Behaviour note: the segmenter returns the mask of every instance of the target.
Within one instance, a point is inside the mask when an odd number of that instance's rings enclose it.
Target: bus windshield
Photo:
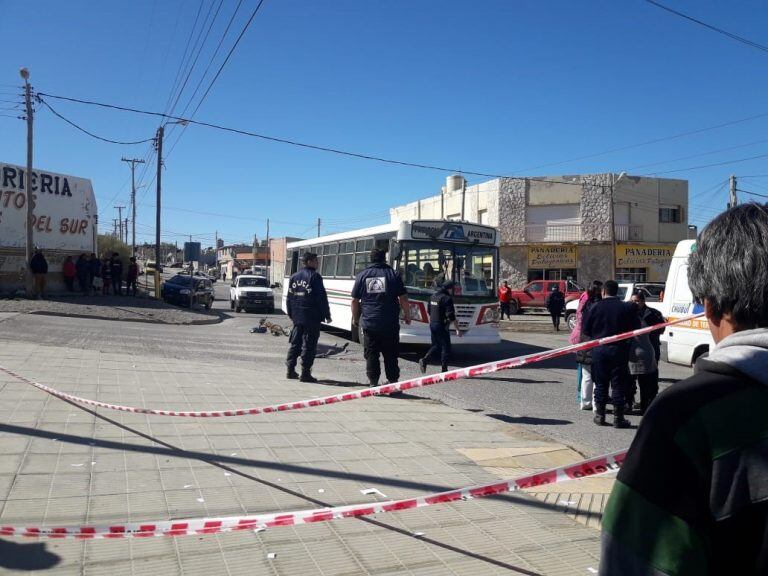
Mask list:
[[[403,279],[410,293],[431,293],[445,281],[452,280],[457,283],[453,294],[463,296],[494,297],[496,292],[496,282],[495,273],[498,248],[490,246],[466,245],[441,242],[425,242],[407,241],[402,243],[400,266]]]

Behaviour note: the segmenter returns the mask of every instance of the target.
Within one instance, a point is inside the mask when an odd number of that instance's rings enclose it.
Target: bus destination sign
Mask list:
[[[413,221],[410,225],[410,237],[415,240],[437,240],[495,245],[496,241],[496,229],[491,227],[470,224],[464,222],[419,220],[421,221]]]

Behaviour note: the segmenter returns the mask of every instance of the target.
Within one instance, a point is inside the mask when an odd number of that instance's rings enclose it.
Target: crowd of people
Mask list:
[[[137,296],[139,269],[135,256],[130,258],[127,268],[124,267],[123,259],[115,252],[100,259],[93,253],[81,253],[76,260],[69,254],[63,262],[61,272],[66,290],[71,293],[80,292],[86,295],[108,295],[112,294],[120,296],[125,292],[126,295]],[[37,248],[30,262],[30,269],[34,276],[34,285],[35,295],[39,300],[45,296],[49,271],[48,263],[41,249]]]

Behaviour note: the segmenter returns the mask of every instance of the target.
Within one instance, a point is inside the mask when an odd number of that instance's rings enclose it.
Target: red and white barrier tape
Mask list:
[[[216,518],[183,519],[157,522],[143,522],[103,525],[63,526],[0,526],[0,536],[16,536],[38,538],[110,539],[120,538],[137,538],[161,536],[177,536],[220,533],[322,522],[331,520],[418,508],[444,503],[490,496],[538,486],[603,474],[620,468],[626,455],[626,450],[585,460],[572,465],[559,467],[514,479],[456,489],[407,499],[287,512]]]
[[[676,319],[672,321],[604,338],[510,359],[495,361],[468,367],[383,385],[335,395],[268,406],[230,410],[192,411],[183,411],[123,406],[74,396],[36,382],[0,365],[0,371],[57,397],[81,404],[119,411],[164,416],[199,417],[222,417],[239,416],[295,410],[382,395],[433,385],[449,381],[492,373],[559,357],[582,350],[613,343],[677,324],[690,321],[703,315],[703,313]]]

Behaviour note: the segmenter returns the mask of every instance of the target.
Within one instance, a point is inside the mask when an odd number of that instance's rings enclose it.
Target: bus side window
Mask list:
[[[289,277],[296,273],[298,269],[299,254],[299,250],[293,250],[288,252],[286,260],[286,266],[285,277]]]

